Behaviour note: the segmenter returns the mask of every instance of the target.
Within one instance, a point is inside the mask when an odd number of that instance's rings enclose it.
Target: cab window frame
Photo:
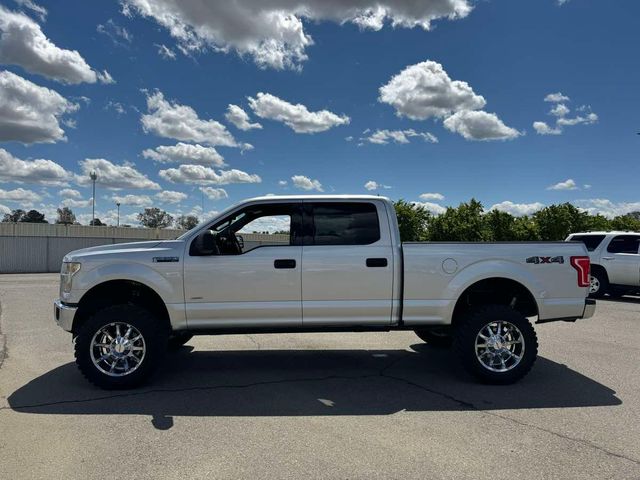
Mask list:
[[[382,240],[382,224],[377,206],[375,203],[367,201],[312,201],[303,203],[303,246],[363,246],[372,245]],[[323,207],[339,207],[365,206],[371,209],[375,216],[377,228],[377,234],[376,238],[365,243],[317,243],[316,238],[316,228],[315,224],[316,208]]]

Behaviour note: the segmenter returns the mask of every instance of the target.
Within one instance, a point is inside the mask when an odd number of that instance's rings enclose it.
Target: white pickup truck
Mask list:
[[[388,199],[374,196],[269,196],[243,201],[174,240],[97,246],[72,252],[65,257],[61,272],[60,298],[54,304],[55,321],[75,338],[75,358],[81,372],[93,383],[104,388],[130,388],[144,381],[159,364],[168,347],[182,345],[195,334],[412,330],[427,343],[443,344],[452,343],[467,370],[488,383],[512,383],[529,372],[537,356],[537,339],[530,318],[540,323],[588,318],[594,314],[595,301],[587,298],[589,286],[589,259],[585,245],[576,242],[488,243],[401,243],[394,206]],[[276,229],[282,233],[264,236],[262,242],[245,243],[242,233]]]

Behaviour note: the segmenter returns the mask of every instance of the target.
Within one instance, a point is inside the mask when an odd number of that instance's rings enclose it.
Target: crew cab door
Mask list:
[[[624,285],[636,286],[640,285],[640,235],[623,235],[613,237],[601,257],[602,264],[606,269],[610,283]]]
[[[391,323],[394,271],[391,239],[386,210],[381,202],[304,201],[304,235],[302,263],[303,326],[323,325],[387,325]]]
[[[187,323],[189,328],[266,327],[293,327],[302,325],[301,272],[302,247],[301,243],[302,203],[253,204],[233,212],[215,224],[208,227],[216,239],[216,253],[209,255],[199,255],[194,245],[185,253],[184,282]],[[192,242],[198,242],[197,236]]]

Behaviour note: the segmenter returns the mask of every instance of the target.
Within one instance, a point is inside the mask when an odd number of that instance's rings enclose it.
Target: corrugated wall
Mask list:
[[[9,223],[0,223],[0,273],[40,273],[60,271],[63,257],[70,251],[93,246],[108,244],[159,239],[172,239],[182,234],[184,230],[101,227],[72,225],[68,226],[47,224]],[[259,245],[267,242],[271,243],[275,241],[288,242],[288,235],[243,234],[247,246]]]

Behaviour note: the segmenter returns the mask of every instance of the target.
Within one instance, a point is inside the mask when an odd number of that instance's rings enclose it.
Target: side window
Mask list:
[[[583,243],[586,247],[588,251],[594,251],[600,244],[605,237],[605,235],[574,235],[571,237],[571,241],[579,241]]]
[[[607,251],[611,253],[617,253],[638,254],[640,245],[640,236],[624,235],[620,235],[613,238],[607,247]]]
[[[380,239],[380,226],[376,206],[371,203],[326,203],[312,203],[313,221],[311,236],[311,243],[315,245],[366,245],[374,243]]]
[[[237,231],[236,235],[241,235],[244,243],[243,252],[247,251],[258,246],[269,245],[291,245],[291,231],[292,215],[266,215],[254,219]]]

